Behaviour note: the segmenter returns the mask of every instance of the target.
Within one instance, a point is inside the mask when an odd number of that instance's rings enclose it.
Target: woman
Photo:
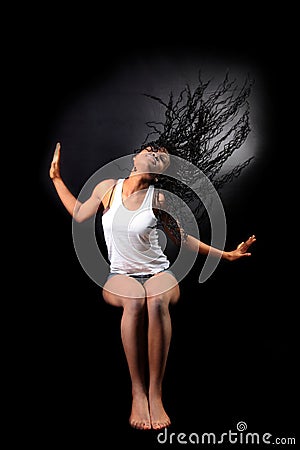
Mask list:
[[[82,203],[77,200],[65,185],[60,173],[60,143],[56,147],[50,170],[50,176],[59,197],[67,210],[76,222],[83,222],[102,209],[102,223],[110,264],[110,273],[103,289],[103,299],[111,305],[123,308],[121,324],[121,337],[128,364],[132,386],[132,407],[129,422],[132,427],[145,430],[152,429],[158,430],[169,426],[171,422],[164,408],[162,398],[162,385],[171,338],[171,320],[168,307],[178,301],[180,294],[178,283],[170,268],[170,262],[160,247],[156,228],[158,212],[166,210],[164,195],[154,188],[153,184],[157,176],[165,171],[170,163],[170,154],[164,146],[151,143],[143,146],[133,159],[134,163],[133,169],[127,178],[118,180],[108,179],[101,182],[96,186],[88,200]],[[230,261],[250,256],[248,249],[256,240],[254,235],[231,251],[223,251],[212,247],[192,236],[185,233],[183,243],[189,250],[205,255],[211,252],[218,257]],[[169,225],[169,215],[164,213],[159,215],[169,236],[178,244],[178,238]],[[147,330],[145,326],[145,318],[148,322]],[[148,366],[148,376],[145,370]],[[149,380],[148,386],[145,379]]]

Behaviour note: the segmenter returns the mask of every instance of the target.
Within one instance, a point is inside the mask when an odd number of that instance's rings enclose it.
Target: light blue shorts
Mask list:
[[[157,274],[156,272],[155,274],[151,274],[135,275],[127,275],[141,283],[142,285],[153,276]],[[176,278],[174,274],[169,268],[157,273],[167,273],[171,274],[176,280]],[[107,281],[116,275],[121,275],[123,274],[115,273],[110,273],[107,278]]]

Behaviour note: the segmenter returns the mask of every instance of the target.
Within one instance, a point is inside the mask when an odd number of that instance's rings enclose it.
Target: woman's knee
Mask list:
[[[180,292],[179,287],[180,286],[176,285],[170,289],[160,289],[156,286],[152,284],[146,287],[147,303],[148,309],[158,310],[163,311],[168,308],[170,304],[176,304],[180,297]]]
[[[124,307],[124,312],[133,315],[139,315],[145,310],[146,304],[146,300],[147,299],[138,297],[139,298],[129,297],[122,299],[123,309]]]
[[[155,295],[147,298],[147,304],[148,314],[151,315],[162,315],[168,313],[170,300],[168,297],[163,294],[158,294],[160,295]]]

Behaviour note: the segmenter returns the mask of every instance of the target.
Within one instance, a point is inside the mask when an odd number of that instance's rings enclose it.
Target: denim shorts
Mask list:
[[[128,274],[124,276],[129,276],[132,278],[133,278],[139,282],[140,282],[143,286],[145,282],[155,275],[159,273],[167,273],[171,274],[176,280],[176,278],[173,272],[169,269],[165,269],[160,272],[152,274],[134,275],[132,275]],[[107,281],[116,275],[123,275],[125,274],[113,273],[109,273],[108,278],[107,276]]]

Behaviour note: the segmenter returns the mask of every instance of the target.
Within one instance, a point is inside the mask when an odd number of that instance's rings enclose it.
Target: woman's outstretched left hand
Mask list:
[[[256,239],[255,235],[251,235],[245,242],[241,242],[237,247],[235,250],[227,252],[227,258],[229,261],[233,261],[238,259],[242,257],[246,257],[251,256],[251,253],[247,251],[251,245],[256,241]]]

